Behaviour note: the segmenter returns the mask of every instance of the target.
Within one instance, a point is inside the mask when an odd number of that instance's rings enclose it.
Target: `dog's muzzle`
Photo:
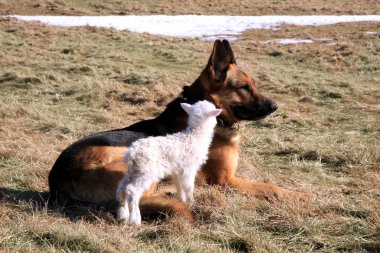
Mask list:
[[[241,103],[236,103],[231,105],[230,107],[235,117],[241,120],[259,120],[264,118],[272,113],[278,109],[278,105],[275,102],[269,101],[265,103],[254,103],[250,105],[248,105]]]

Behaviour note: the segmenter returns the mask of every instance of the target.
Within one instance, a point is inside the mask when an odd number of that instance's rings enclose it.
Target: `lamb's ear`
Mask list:
[[[210,57],[209,62],[208,64],[211,72],[211,74],[216,81],[222,81],[225,79],[229,64],[237,63],[236,62],[234,56],[234,54],[228,41],[227,40],[219,41],[221,40],[216,40],[214,44],[213,51]]]
[[[189,114],[190,114],[191,109],[191,105],[187,103],[182,103],[180,104],[181,106],[184,110],[186,112]]]
[[[215,117],[219,115],[220,115],[220,114],[222,111],[222,109],[217,109],[210,111],[206,114],[211,117]]]

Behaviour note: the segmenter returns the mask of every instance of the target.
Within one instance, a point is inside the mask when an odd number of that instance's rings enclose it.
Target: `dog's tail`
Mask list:
[[[178,216],[183,218],[191,222],[195,221],[194,220],[194,215],[193,213],[186,204],[176,199],[167,197],[163,195],[157,194],[148,196],[144,196],[141,200],[139,205],[142,216],[146,219],[150,219],[165,218],[168,216]]]

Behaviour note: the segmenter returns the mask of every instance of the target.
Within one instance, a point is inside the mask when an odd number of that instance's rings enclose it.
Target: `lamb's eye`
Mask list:
[[[249,84],[245,84],[245,85],[239,87],[240,90],[243,90],[247,92],[250,92],[250,88]]]

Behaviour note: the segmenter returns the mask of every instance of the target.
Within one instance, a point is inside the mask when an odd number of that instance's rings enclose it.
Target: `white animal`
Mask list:
[[[222,109],[216,109],[214,105],[207,101],[200,101],[192,105],[185,103],[181,103],[182,107],[189,116],[188,121],[188,127],[183,131],[170,135],[146,138],[135,141],[126,152],[125,157],[125,161],[129,170],[120,183],[116,192],[116,196],[120,206],[117,213],[117,220],[129,221],[129,224],[141,225],[141,216],[139,208],[139,201],[142,195],[154,182],[158,182],[165,177],[171,176],[175,183],[180,200],[184,202],[193,202],[193,194],[195,177],[197,172],[206,161],[208,157],[208,152],[214,133],[214,128],[217,122],[216,117],[221,113]]]

